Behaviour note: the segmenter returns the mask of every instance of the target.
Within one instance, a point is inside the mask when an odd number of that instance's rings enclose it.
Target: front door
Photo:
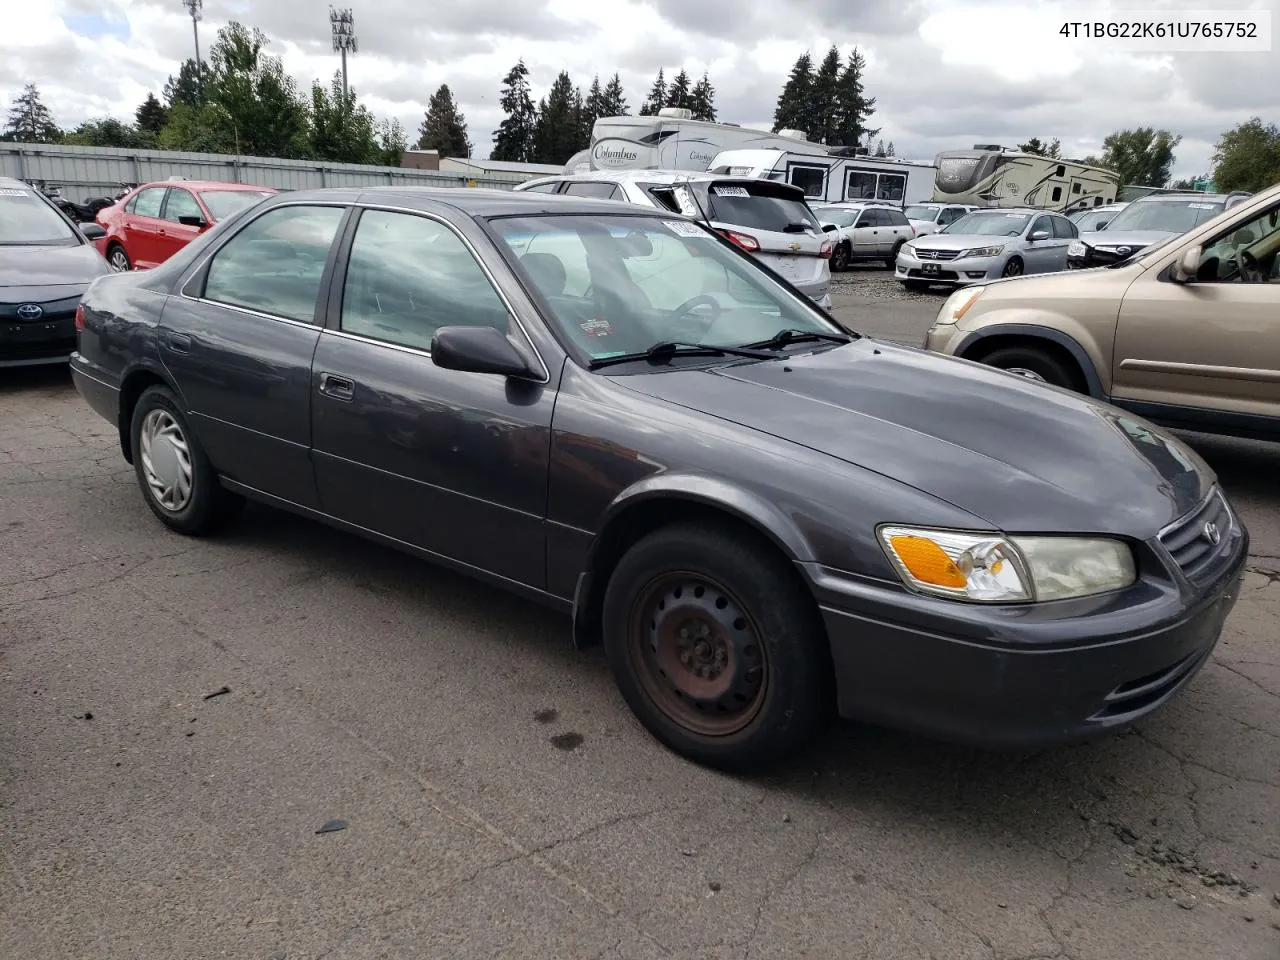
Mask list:
[[[433,335],[442,325],[492,325],[522,339],[508,308],[463,240],[444,222],[424,215],[367,209],[360,216],[345,269],[338,316],[321,335],[313,364],[313,455],[323,510],[335,517],[411,545],[539,589],[546,583],[544,523],[555,385],[524,382],[499,376],[446,370],[434,365],[429,352]]]
[[[199,235],[201,231],[200,227],[181,223],[181,217],[204,218],[204,214],[194,195],[186,189],[175,187],[170,189],[163,211],[163,225],[159,227],[156,250],[159,261],[162,262],[175,254]]]
[[[180,391],[193,426],[216,469],[228,478],[289,502],[312,508],[319,506],[309,452],[311,437],[311,361],[319,337],[318,306],[327,264],[347,208],[339,205],[292,205],[269,208],[233,234],[167,305],[157,335],[164,361]]]
[[[1022,256],[1025,266],[1025,274],[1049,272],[1055,269],[1054,265],[1059,241],[1054,239],[1052,217],[1048,215],[1036,216],[1025,235],[1027,240]],[[1048,238],[1036,240],[1030,239],[1038,233],[1046,233]]]

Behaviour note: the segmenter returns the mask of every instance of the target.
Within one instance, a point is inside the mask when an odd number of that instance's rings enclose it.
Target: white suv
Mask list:
[[[540,192],[612,200],[669,210],[699,219],[824,308],[830,308],[830,260],[835,244],[826,237],[799,187],[762,179],[654,170],[601,171],[541,178],[524,182],[514,189],[519,192]]]
[[[823,230],[830,235],[835,243],[831,261],[831,271],[844,271],[855,261],[882,261],[890,270],[894,267],[897,255],[904,244],[914,238],[915,232],[901,209],[893,205],[873,202],[865,203],[846,203],[817,206],[814,210],[823,226]]]

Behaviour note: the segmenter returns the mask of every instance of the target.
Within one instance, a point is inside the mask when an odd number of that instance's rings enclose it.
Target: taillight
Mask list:
[[[760,249],[760,244],[754,237],[731,230],[723,229],[718,232],[723,236],[741,249],[747,252],[758,252]]]
[[[832,256],[833,250],[833,244],[829,241],[824,241],[819,252],[819,256],[824,259],[828,259]]]
[[[78,304],[76,308],[74,320],[74,326],[77,331],[82,331],[85,329],[84,318],[84,309],[82,304]]]

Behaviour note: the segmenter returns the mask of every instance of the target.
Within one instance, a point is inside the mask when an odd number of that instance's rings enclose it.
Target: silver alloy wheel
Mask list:
[[[1042,383],[1048,382],[1043,376],[1032,370],[1022,367],[1009,367],[1004,369],[1009,373]]]
[[[166,511],[176,513],[184,509],[190,500],[193,487],[193,471],[188,444],[180,426],[170,413],[162,409],[154,409],[147,414],[140,431],[140,453],[143,471],[152,498]]]
[[[123,248],[117,247],[112,252],[109,261],[110,266],[118,272],[128,272],[130,269],[130,264],[126,253]]]

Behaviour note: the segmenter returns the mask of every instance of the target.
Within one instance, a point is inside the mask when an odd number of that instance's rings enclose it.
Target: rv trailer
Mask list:
[[[809,154],[790,149],[729,149],[716,157],[709,170],[716,174],[747,176],[782,181],[801,187],[810,200],[829,203],[879,199],[899,206],[931,200],[936,170],[932,165],[890,158],[880,158],[862,154],[843,156],[836,153]]]
[[[972,150],[949,151],[938,154],[935,161],[937,171],[932,198],[936,202],[968,204],[983,207],[1029,207],[1067,213],[1115,202],[1119,191],[1119,177],[1113,171],[1075,161],[1025,153],[995,145],[976,144]]]

